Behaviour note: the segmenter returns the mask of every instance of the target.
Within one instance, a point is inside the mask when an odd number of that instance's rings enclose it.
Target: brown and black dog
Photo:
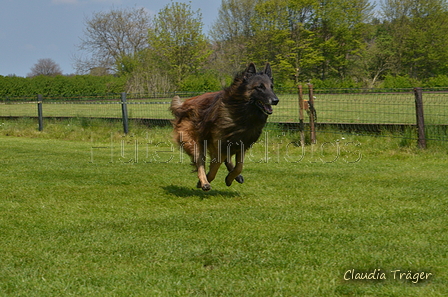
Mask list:
[[[220,165],[224,162],[229,172],[225,180],[228,187],[235,180],[242,184],[244,180],[240,174],[243,166],[245,152],[258,140],[269,115],[272,114],[272,105],[277,105],[279,101],[273,90],[273,81],[271,68],[269,63],[266,64],[264,71],[256,73],[256,66],[252,62],[245,71],[235,77],[233,83],[222,91],[212,93],[208,93],[188,99],[183,103],[178,96],[173,98],[170,109],[175,117],[173,122],[175,138],[181,149],[185,150],[190,157],[197,169],[199,181],[197,187],[207,191],[211,189],[210,183],[215,177]],[[205,172],[205,163],[207,150],[211,159],[208,175]],[[232,155],[236,155],[235,166],[231,162]]]

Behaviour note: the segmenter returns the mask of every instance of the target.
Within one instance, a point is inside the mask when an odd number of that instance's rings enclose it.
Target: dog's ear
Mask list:
[[[250,78],[252,76],[256,74],[256,68],[254,63],[250,63],[246,70],[245,69],[244,75],[244,79],[246,80]]]
[[[269,77],[272,82],[273,80],[272,72],[271,68],[270,63],[266,63],[265,70],[264,68],[264,73]]]

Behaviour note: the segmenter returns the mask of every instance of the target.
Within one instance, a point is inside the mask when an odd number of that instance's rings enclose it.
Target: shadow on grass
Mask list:
[[[218,196],[229,197],[227,198],[236,197],[240,197],[241,195],[235,191],[229,190],[224,191],[220,190],[211,190],[207,192],[202,191],[201,189],[185,187],[186,186],[168,185],[170,186],[161,187],[168,193],[166,194],[171,194],[178,197],[185,197],[183,198],[192,197],[197,197],[201,199],[205,199],[211,197]]]

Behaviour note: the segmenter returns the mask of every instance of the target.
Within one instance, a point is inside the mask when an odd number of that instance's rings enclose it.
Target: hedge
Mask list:
[[[55,77],[45,76],[28,77],[0,76],[0,97],[13,97],[28,96],[36,94],[41,94],[45,96],[50,96],[54,95],[63,96],[71,96],[97,94],[118,93],[125,91],[126,81],[126,77],[104,76],[78,75],[72,76],[64,76],[60,75]]]

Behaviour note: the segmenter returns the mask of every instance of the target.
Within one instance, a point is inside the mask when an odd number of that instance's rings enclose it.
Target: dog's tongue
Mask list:
[[[269,104],[264,104],[263,102],[259,101],[257,101],[256,104],[260,109],[261,111],[267,115],[268,115],[272,114],[273,110],[272,111],[272,106]]]
[[[267,105],[265,104],[263,105],[265,110],[268,114],[272,114],[273,110],[272,111],[272,107],[271,105]]]

